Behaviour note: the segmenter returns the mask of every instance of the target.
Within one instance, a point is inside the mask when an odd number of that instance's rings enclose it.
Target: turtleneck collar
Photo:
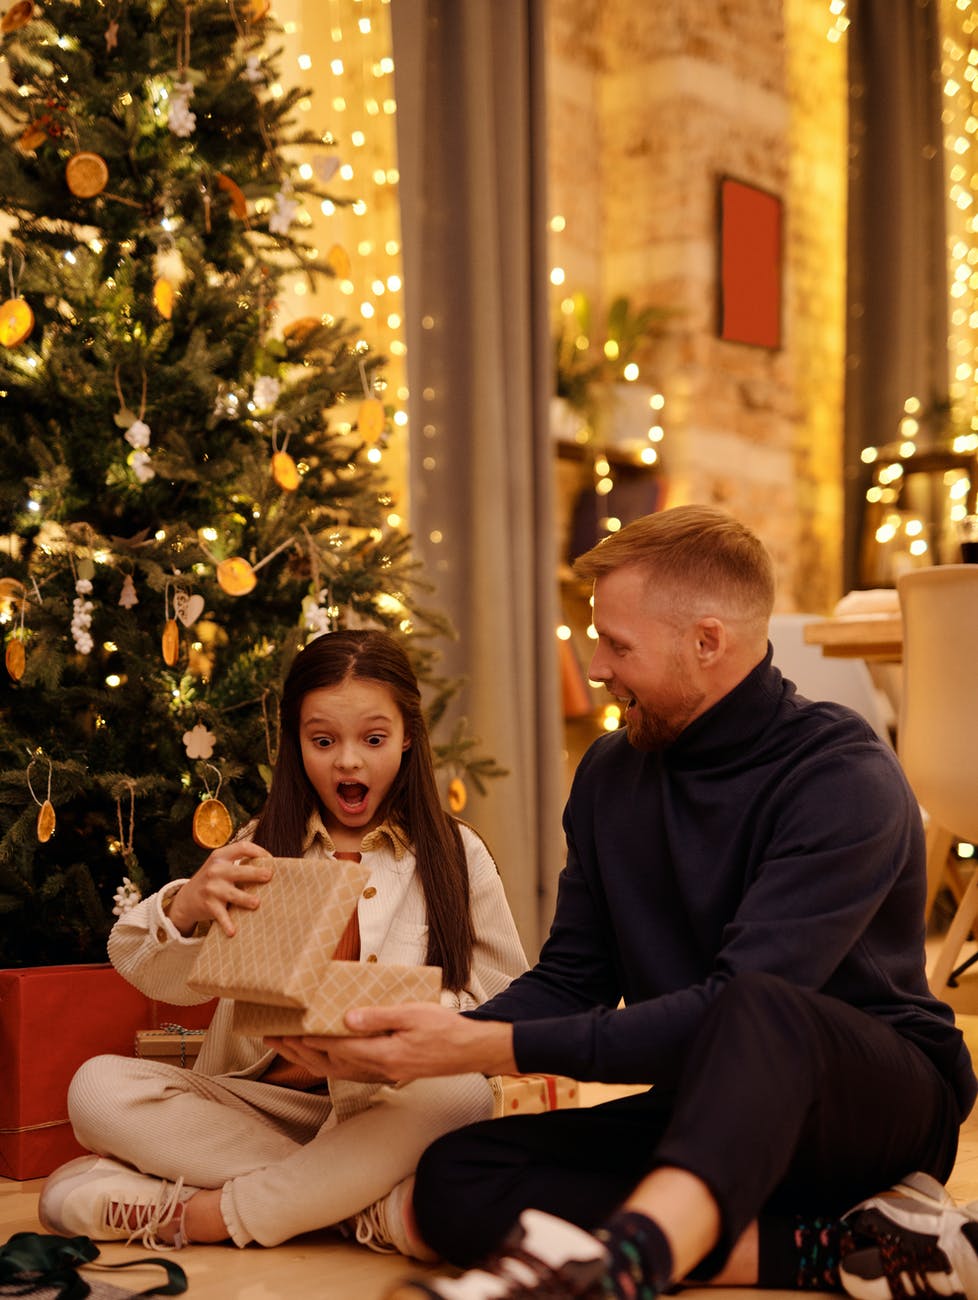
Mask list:
[[[662,760],[668,767],[683,768],[720,765],[735,758],[770,726],[785,694],[784,677],[772,664],[773,648],[769,641],[766,656],[742,681],[720,700],[686,727],[675,742],[662,751]]]

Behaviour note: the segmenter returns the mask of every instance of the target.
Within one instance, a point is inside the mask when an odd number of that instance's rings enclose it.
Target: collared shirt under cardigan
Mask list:
[[[957,1094],[962,1117],[971,1109],[977,1088],[970,1058],[950,1009],[930,993],[924,976],[924,839],[920,811],[896,757],[860,716],[840,705],[807,701],[773,665],[769,654],[733,691],[693,722],[661,753],[639,752],[621,730],[595,741],[579,764],[564,816],[569,857],[560,879],[553,927],[536,966],[473,1016],[514,1021],[514,1051],[521,1072],[557,1072],[582,1080],[673,1085],[705,1011],[732,974],[764,970],[849,1003],[886,1021],[930,1056]]]
[[[407,965],[425,963],[428,935],[424,900],[411,847],[397,828],[383,827],[366,836],[360,852],[371,873],[357,906],[362,960]],[[183,937],[165,914],[163,902],[186,881],[174,881],[121,916],[109,936],[109,957],[121,974],[148,997],[178,1005],[191,1005],[208,1000],[186,986],[202,937]],[[482,840],[469,826],[459,823],[470,876],[471,909],[476,936],[470,984],[460,997],[444,990],[442,1003],[469,1010],[505,988],[513,977],[526,970],[526,960],[495,863]],[[259,1079],[275,1056],[260,1039],[231,1033],[232,1001],[220,1000],[194,1068],[208,1075],[234,1074]],[[366,1108],[378,1085],[330,1079],[330,1092],[336,1117],[341,1120]],[[318,816],[310,820],[303,856],[329,858],[334,848]]]

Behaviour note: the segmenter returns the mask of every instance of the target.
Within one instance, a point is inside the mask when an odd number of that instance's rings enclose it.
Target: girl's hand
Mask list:
[[[246,840],[230,843],[212,852],[199,869],[174,895],[168,913],[170,920],[182,935],[189,936],[199,922],[216,921],[230,938],[237,932],[227,911],[232,905],[254,910],[261,904],[256,893],[248,892],[242,886],[265,883],[272,878],[273,871],[271,857],[268,850]]]

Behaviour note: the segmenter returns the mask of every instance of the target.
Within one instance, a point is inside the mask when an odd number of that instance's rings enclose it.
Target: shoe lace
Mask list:
[[[172,1243],[159,1240],[158,1230],[170,1223],[179,1212],[182,1204],[183,1177],[173,1183],[162,1180],[156,1200],[148,1202],[108,1202],[105,1213],[106,1228],[115,1230],[129,1229],[127,1245],[138,1239],[145,1248],[161,1251],[166,1251],[180,1248],[185,1242],[180,1233]]]
[[[399,1253],[397,1249],[390,1241],[384,1209],[384,1199],[370,1205],[355,1215],[352,1221],[355,1239],[359,1243],[378,1253]]]
[[[896,1234],[883,1233],[876,1239],[882,1270],[887,1280],[892,1296],[921,1295],[930,1296],[934,1294],[928,1273],[944,1273],[947,1269],[947,1258],[935,1240],[925,1242],[912,1240]],[[906,1289],[905,1282],[909,1283],[910,1291]]]

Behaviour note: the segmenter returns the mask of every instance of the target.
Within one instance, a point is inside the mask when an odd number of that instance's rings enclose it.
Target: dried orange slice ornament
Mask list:
[[[199,804],[194,814],[192,826],[193,839],[200,848],[215,849],[227,843],[231,836],[233,827],[228,809],[215,797],[208,797]]]
[[[285,491],[293,491],[297,489],[301,481],[297,466],[292,457],[286,451],[277,451],[272,455],[271,470],[275,482]]]
[[[47,798],[41,805],[37,819],[37,837],[39,842],[46,843],[54,834],[56,823],[56,817],[53,805]]]
[[[326,264],[338,279],[349,279],[351,274],[351,260],[346,250],[341,244],[334,244],[329,250],[326,257]]]
[[[7,347],[15,347],[26,340],[33,330],[35,319],[32,310],[26,300],[18,297],[6,300],[0,307],[0,343]]]
[[[13,681],[19,681],[22,677],[25,670],[26,654],[23,642],[15,636],[7,642],[5,653],[5,668]]]
[[[308,316],[299,318],[285,326],[282,331],[283,340],[292,347],[297,348],[303,346],[312,333],[320,327],[322,323],[319,318],[312,316]]]
[[[30,21],[34,15],[34,5],[32,0],[18,0],[6,12],[0,22],[0,32],[7,34],[20,28]]]
[[[251,564],[241,556],[228,558],[217,565],[216,574],[219,585],[229,595],[238,596],[247,594],[254,589],[258,582]]]
[[[66,165],[65,174],[68,186],[72,193],[81,198],[93,198],[104,190],[109,178],[109,169],[103,158],[94,152],[80,152],[69,159]]]
[[[162,653],[164,661],[167,665],[172,667],[176,664],[179,653],[179,631],[176,619],[171,618],[166,621],[162,638]]]
[[[26,127],[18,139],[17,144],[20,149],[26,152],[33,152],[49,139],[48,133],[41,121],[51,120],[46,117],[33,122]]]
[[[233,179],[224,173],[216,172],[216,180],[219,188],[227,194],[232,212],[238,217],[244,220],[247,216],[247,203],[244,193]]]
[[[153,291],[153,303],[160,315],[166,320],[170,320],[172,316],[175,296],[174,284],[168,279],[161,277],[155,281]]]
[[[366,398],[359,404],[357,416],[357,423],[360,434],[365,440],[374,441],[380,437],[384,430],[386,419],[383,405],[379,399],[373,398]]]

